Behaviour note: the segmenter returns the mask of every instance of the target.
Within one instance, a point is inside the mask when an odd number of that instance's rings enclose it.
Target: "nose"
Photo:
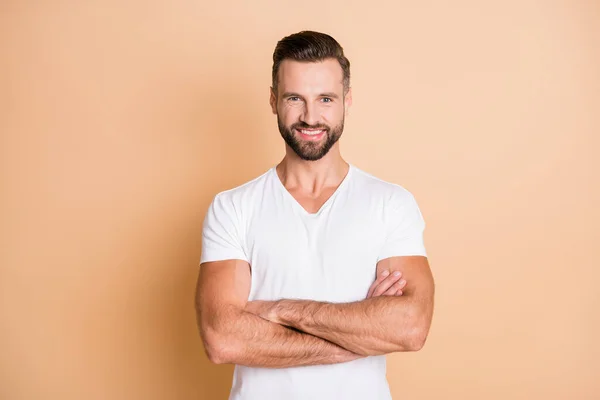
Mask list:
[[[311,126],[317,123],[319,119],[318,108],[313,105],[307,102],[308,103],[305,103],[303,112],[301,116],[300,115],[300,120],[306,124]]]

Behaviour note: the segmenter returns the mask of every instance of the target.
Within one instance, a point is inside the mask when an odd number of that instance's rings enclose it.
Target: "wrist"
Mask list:
[[[279,324],[286,326],[295,327],[293,319],[291,314],[290,300],[284,299],[275,301],[273,308],[274,319],[275,318]]]
[[[277,316],[281,324],[293,327],[299,330],[304,331],[314,328],[315,322],[315,318],[319,312],[320,309],[326,305],[318,302],[292,299],[282,299],[277,302]]]

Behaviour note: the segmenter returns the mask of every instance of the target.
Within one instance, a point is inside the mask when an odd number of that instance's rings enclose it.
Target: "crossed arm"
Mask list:
[[[366,356],[384,354],[397,351],[417,351],[423,346],[430,326],[433,310],[434,283],[427,259],[421,256],[385,258],[377,264],[378,278],[374,283],[366,300],[339,304],[300,300],[256,301],[247,302],[250,286],[250,269],[248,263],[240,260],[230,260],[202,264],[197,290],[196,306],[200,331],[208,357],[212,362],[276,368],[305,365],[329,364],[349,361]],[[385,278],[381,273],[385,271],[400,271],[406,283],[401,295],[378,296],[378,287],[385,285],[392,277]],[[390,288],[385,294],[393,294],[396,289]]]
[[[289,326],[332,342],[356,354],[363,356],[378,355],[401,351],[417,351],[424,345],[430,326],[433,310],[433,280],[426,257],[418,256],[387,258],[377,265],[377,270],[400,271],[407,282],[402,296],[389,296],[371,297],[364,300],[350,303],[329,303],[304,300],[258,301],[248,303],[248,309],[265,319],[285,326]]]
[[[329,341],[265,320],[245,309],[250,289],[250,269],[248,263],[241,260],[227,260],[202,264],[196,294],[197,321],[208,358],[216,364],[232,363],[240,365],[270,368],[280,368],[305,365],[330,364],[349,361],[359,358],[359,356]]]

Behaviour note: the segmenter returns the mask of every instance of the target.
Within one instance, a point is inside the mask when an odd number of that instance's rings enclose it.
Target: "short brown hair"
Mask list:
[[[277,44],[273,54],[272,85],[273,89],[277,92],[279,66],[283,60],[288,59],[304,62],[316,62],[331,58],[337,59],[343,71],[343,76],[344,94],[348,91],[350,83],[350,63],[344,54],[343,49],[339,43],[331,36],[323,33],[312,31],[302,31],[283,38]]]

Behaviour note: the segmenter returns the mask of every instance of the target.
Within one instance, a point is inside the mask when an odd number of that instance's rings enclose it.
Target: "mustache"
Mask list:
[[[292,131],[294,129],[306,129],[323,130],[328,131],[330,130],[329,126],[320,124],[316,125],[310,125],[303,122],[299,122],[292,125],[291,127]]]

